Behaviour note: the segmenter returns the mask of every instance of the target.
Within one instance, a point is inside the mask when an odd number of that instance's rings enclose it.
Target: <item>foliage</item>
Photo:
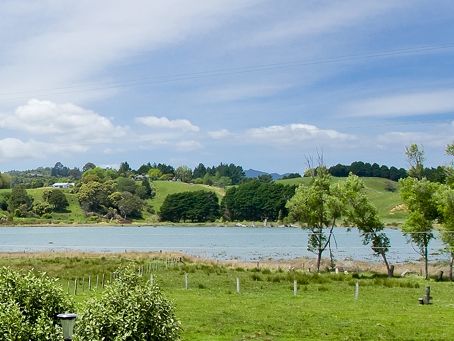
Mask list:
[[[233,221],[238,220],[246,220],[255,221],[267,219],[276,221],[287,216],[288,212],[286,205],[287,200],[291,198],[295,192],[295,186],[286,186],[272,182],[262,181],[258,179],[253,179],[235,187],[229,188],[226,192],[221,204],[224,219]]]
[[[184,166],[179,166],[175,171],[175,178],[183,182],[190,182],[192,178],[192,171],[189,167],[182,165]]]
[[[301,174],[297,173],[290,173],[285,175],[281,178],[284,179],[288,179],[301,178]]]
[[[163,174],[160,169],[156,168],[150,168],[147,172],[147,174],[151,180],[157,180],[161,178]]]
[[[113,191],[113,183],[107,182],[90,181],[82,184],[77,195],[79,202],[81,206],[85,212],[93,212],[104,213],[110,205],[109,196]],[[91,171],[91,170],[84,173],[84,176]]]
[[[332,176],[341,177],[347,177],[351,173],[358,176],[363,177],[377,177],[386,178],[391,180],[396,181],[407,176],[406,170],[402,168],[398,169],[393,166],[389,168],[385,165],[380,166],[376,163],[371,164],[360,161],[355,161],[349,166],[340,164],[330,167],[328,171]]]
[[[141,212],[143,208],[144,204],[142,200],[137,196],[129,192],[125,191],[126,192],[115,192],[108,197],[113,206],[117,208],[120,213],[125,219],[134,217],[139,218],[141,217]]]
[[[321,257],[326,248],[330,246],[333,230],[336,225],[337,220],[341,217],[345,207],[340,186],[336,184],[331,185],[331,177],[327,169],[323,166],[319,166],[316,170],[315,174],[310,185],[298,187],[294,196],[286,203],[289,210],[289,219],[300,222],[304,227],[310,230],[308,241],[308,250],[317,255],[317,270],[320,270]],[[324,231],[328,228],[328,232]]]
[[[121,176],[116,179],[116,191],[121,192],[129,192],[133,194],[136,193],[136,183],[133,179],[126,177]]]
[[[175,316],[172,305],[162,294],[158,287],[142,280],[131,267],[116,273],[116,280],[107,287],[100,297],[89,300],[87,307],[76,325],[76,333],[75,340],[89,340],[93,341],[110,340],[163,340],[179,340],[180,325]]]
[[[25,274],[14,271],[5,267],[0,269],[0,300],[2,307],[0,310],[0,334],[6,340],[62,340],[61,328],[57,325],[58,321],[56,315],[74,309],[73,303],[65,296],[61,288],[56,284],[56,280],[50,278],[43,274],[36,275],[31,271]]]
[[[390,241],[387,235],[383,232],[384,226],[378,215],[376,208],[371,204],[364,192],[365,187],[363,181],[357,176],[350,174],[343,186],[343,193],[347,206],[344,214],[346,222],[351,225],[357,227],[363,239],[363,245],[370,245],[375,255],[379,255],[382,257],[387,269],[389,276],[392,276],[392,272],[385,253],[389,252],[390,245]]]
[[[421,255],[425,258],[425,269],[426,279],[428,276],[427,266],[428,260],[428,245],[430,241],[434,236],[432,232],[434,220],[438,218],[439,214],[435,198],[435,194],[439,188],[439,184],[431,182],[424,178],[420,180],[414,177],[410,177],[399,181],[401,197],[408,208],[409,214],[403,226],[403,230],[418,247]]]
[[[28,194],[25,188],[21,186],[14,186],[11,192],[11,195],[9,200],[8,209],[12,212],[17,216],[26,216],[28,211],[31,209],[33,200]]]
[[[423,164],[425,159],[424,154],[423,148],[418,146],[417,144],[411,144],[410,146],[406,146],[405,150],[405,154],[407,158],[410,168],[408,172],[409,176],[414,177],[418,179],[422,179],[424,175],[424,168]]]
[[[0,171],[0,189],[9,188],[10,188],[11,184],[11,178],[8,174],[2,173]]]
[[[50,205],[52,210],[56,212],[62,212],[66,210],[69,205],[69,203],[63,191],[59,189],[46,189],[43,193],[43,200]]]
[[[201,190],[203,191],[183,192],[168,195],[165,199],[160,210],[160,216],[161,220],[174,222],[185,221],[199,222],[212,221],[216,220],[220,216],[218,199],[215,193]]]

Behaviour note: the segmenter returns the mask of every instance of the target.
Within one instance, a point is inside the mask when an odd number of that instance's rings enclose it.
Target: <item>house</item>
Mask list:
[[[64,189],[72,187],[74,187],[75,183],[69,183],[65,182],[67,183],[54,183],[52,186],[52,188],[59,188]]]

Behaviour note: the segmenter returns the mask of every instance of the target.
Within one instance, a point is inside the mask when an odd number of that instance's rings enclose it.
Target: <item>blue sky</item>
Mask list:
[[[405,167],[404,146],[416,142],[424,147],[428,167],[451,162],[444,152],[446,144],[454,142],[454,3],[450,1],[304,1],[215,0],[205,1],[5,1],[0,4],[0,170],[23,169],[52,165],[59,161],[69,166],[82,166],[88,161],[105,166],[114,166],[126,160],[135,168],[146,162],[162,162],[193,167],[200,162],[210,165],[231,162],[250,168],[284,173],[305,170],[307,158],[322,152],[327,165],[358,160]]]

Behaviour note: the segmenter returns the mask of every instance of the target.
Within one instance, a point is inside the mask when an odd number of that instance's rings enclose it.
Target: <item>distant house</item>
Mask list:
[[[69,183],[65,182],[67,183],[54,183],[52,186],[52,188],[59,188],[64,189],[74,187],[75,183]]]

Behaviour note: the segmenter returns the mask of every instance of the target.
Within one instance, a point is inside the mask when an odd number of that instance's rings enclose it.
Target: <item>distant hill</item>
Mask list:
[[[257,170],[251,169],[245,171],[245,176],[248,178],[255,178],[262,175],[271,175],[273,179],[274,180],[278,180],[283,178],[286,174],[270,173],[265,172]]]

